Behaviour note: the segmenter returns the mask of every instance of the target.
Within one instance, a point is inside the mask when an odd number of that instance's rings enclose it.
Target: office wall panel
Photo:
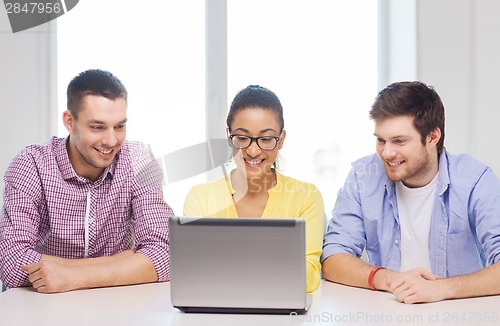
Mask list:
[[[475,83],[474,87],[475,95],[474,106],[470,108],[471,113],[474,117],[474,130],[476,134],[474,146],[474,151],[483,160],[494,167],[496,174],[500,176],[500,154],[498,141],[500,140],[500,132],[498,125],[500,118],[500,101],[498,95],[500,91],[500,21],[498,18],[500,14],[500,2],[495,0],[484,0],[480,1],[474,1],[474,44],[472,45],[474,49],[474,74],[473,79]]]
[[[0,162],[0,173],[2,177],[0,188],[3,194],[3,175],[8,165],[16,153],[28,144],[42,142],[56,132],[56,112],[55,100],[56,96],[55,63],[55,25],[50,23],[23,32],[15,33],[11,32],[6,13],[4,11],[0,13],[0,97],[1,101],[0,110],[1,121],[0,136],[1,141]],[[0,204],[3,204],[3,195]]]
[[[500,65],[498,61],[500,53],[500,22],[497,18],[500,13],[500,2],[492,0],[477,1],[471,0],[417,0],[417,78],[435,86],[445,105],[447,117],[445,146],[452,152],[467,152],[489,165],[498,173],[500,172],[500,152],[495,149],[495,140],[500,138],[500,129],[496,126],[500,116],[496,95],[500,86]]]

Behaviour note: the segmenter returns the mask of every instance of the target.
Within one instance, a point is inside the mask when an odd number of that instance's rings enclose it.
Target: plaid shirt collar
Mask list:
[[[59,169],[64,180],[75,179],[85,182],[92,182],[86,178],[79,176],[75,171],[69,159],[67,148],[67,143],[69,140],[69,136],[67,136],[64,141],[59,142],[59,143],[55,149],[55,154]],[[116,166],[119,156],[121,152],[121,147],[113,161],[111,165],[105,169],[103,173],[95,182],[100,182],[105,179],[108,179],[113,177]]]

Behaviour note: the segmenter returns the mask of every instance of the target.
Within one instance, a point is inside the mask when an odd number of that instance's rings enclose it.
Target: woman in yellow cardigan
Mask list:
[[[280,174],[276,169],[278,152],[282,147],[286,136],[284,128],[283,109],[278,97],[271,91],[261,86],[251,85],[242,90],[235,96],[228,113],[226,130],[228,143],[232,148],[232,155],[237,167],[225,177],[209,183],[194,186],[187,195],[184,205],[184,215],[194,217],[246,217],[279,218],[286,217],[303,218],[306,223],[306,259],[307,291],[311,292],[317,289],[320,283],[320,259],[324,227],[324,206],[321,193],[315,186]]]

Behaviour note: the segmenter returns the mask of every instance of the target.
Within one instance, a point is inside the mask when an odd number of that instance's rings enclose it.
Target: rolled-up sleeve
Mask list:
[[[484,251],[485,257],[488,264],[493,264],[500,261],[500,181],[489,167],[482,174],[475,185],[470,197],[470,202],[468,215],[473,217],[472,222],[475,227],[478,240]]]
[[[359,257],[361,256],[366,244],[365,230],[364,228],[362,210],[359,195],[361,184],[357,179],[353,169],[349,174],[343,186],[339,191],[334,208],[332,212],[332,217],[329,222],[324,238],[323,245],[323,250],[321,258],[321,263],[333,254],[346,253]]]
[[[40,216],[37,207],[37,202],[40,198],[42,192],[36,169],[29,157],[23,156],[17,156],[10,165],[4,177],[5,188],[4,191],[4,204],[0,219],[0,280],[9,287],[29,286],[28,275],[20,266],[39,262],[41,259],[41,254],[35,251],[36,246],[38,239],[38,232],[40,221]]]
[[[170,277],[170,269],[168,239],[168,219],[174,215],[173,211],[169,205],[164,201],[162,188],[163,174],[160,167],[150,152],[143,148],[134,159],[134,169],[137,171],[134,186],[132,200],[132,210],[135,229],[135,238],[136,252],[142,253],[150,259],[157,273],[158,281],[168,281]]]
[[[322,240],[324,232],[324,204],[322,196],[319,190],[312,184],[308,188],[307,195],[300,213],[300,217],[304,219],[306,223],[306,274],[307,278],[306,287],[307,292],[311,292],[315,290],[319,287],[321,278],[320,273],[321,267],[320,260]]]

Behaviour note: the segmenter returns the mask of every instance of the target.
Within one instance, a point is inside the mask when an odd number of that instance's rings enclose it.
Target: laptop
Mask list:
[[[171,274],[170,284],[172,305],[184,312],[227,313],[304,314],[309,307],[311,299],[306,292],[305,223],[303,219],[283,218],[264,219],[258,218],[206,218],[172,217],[169,221],[169,239]]]

